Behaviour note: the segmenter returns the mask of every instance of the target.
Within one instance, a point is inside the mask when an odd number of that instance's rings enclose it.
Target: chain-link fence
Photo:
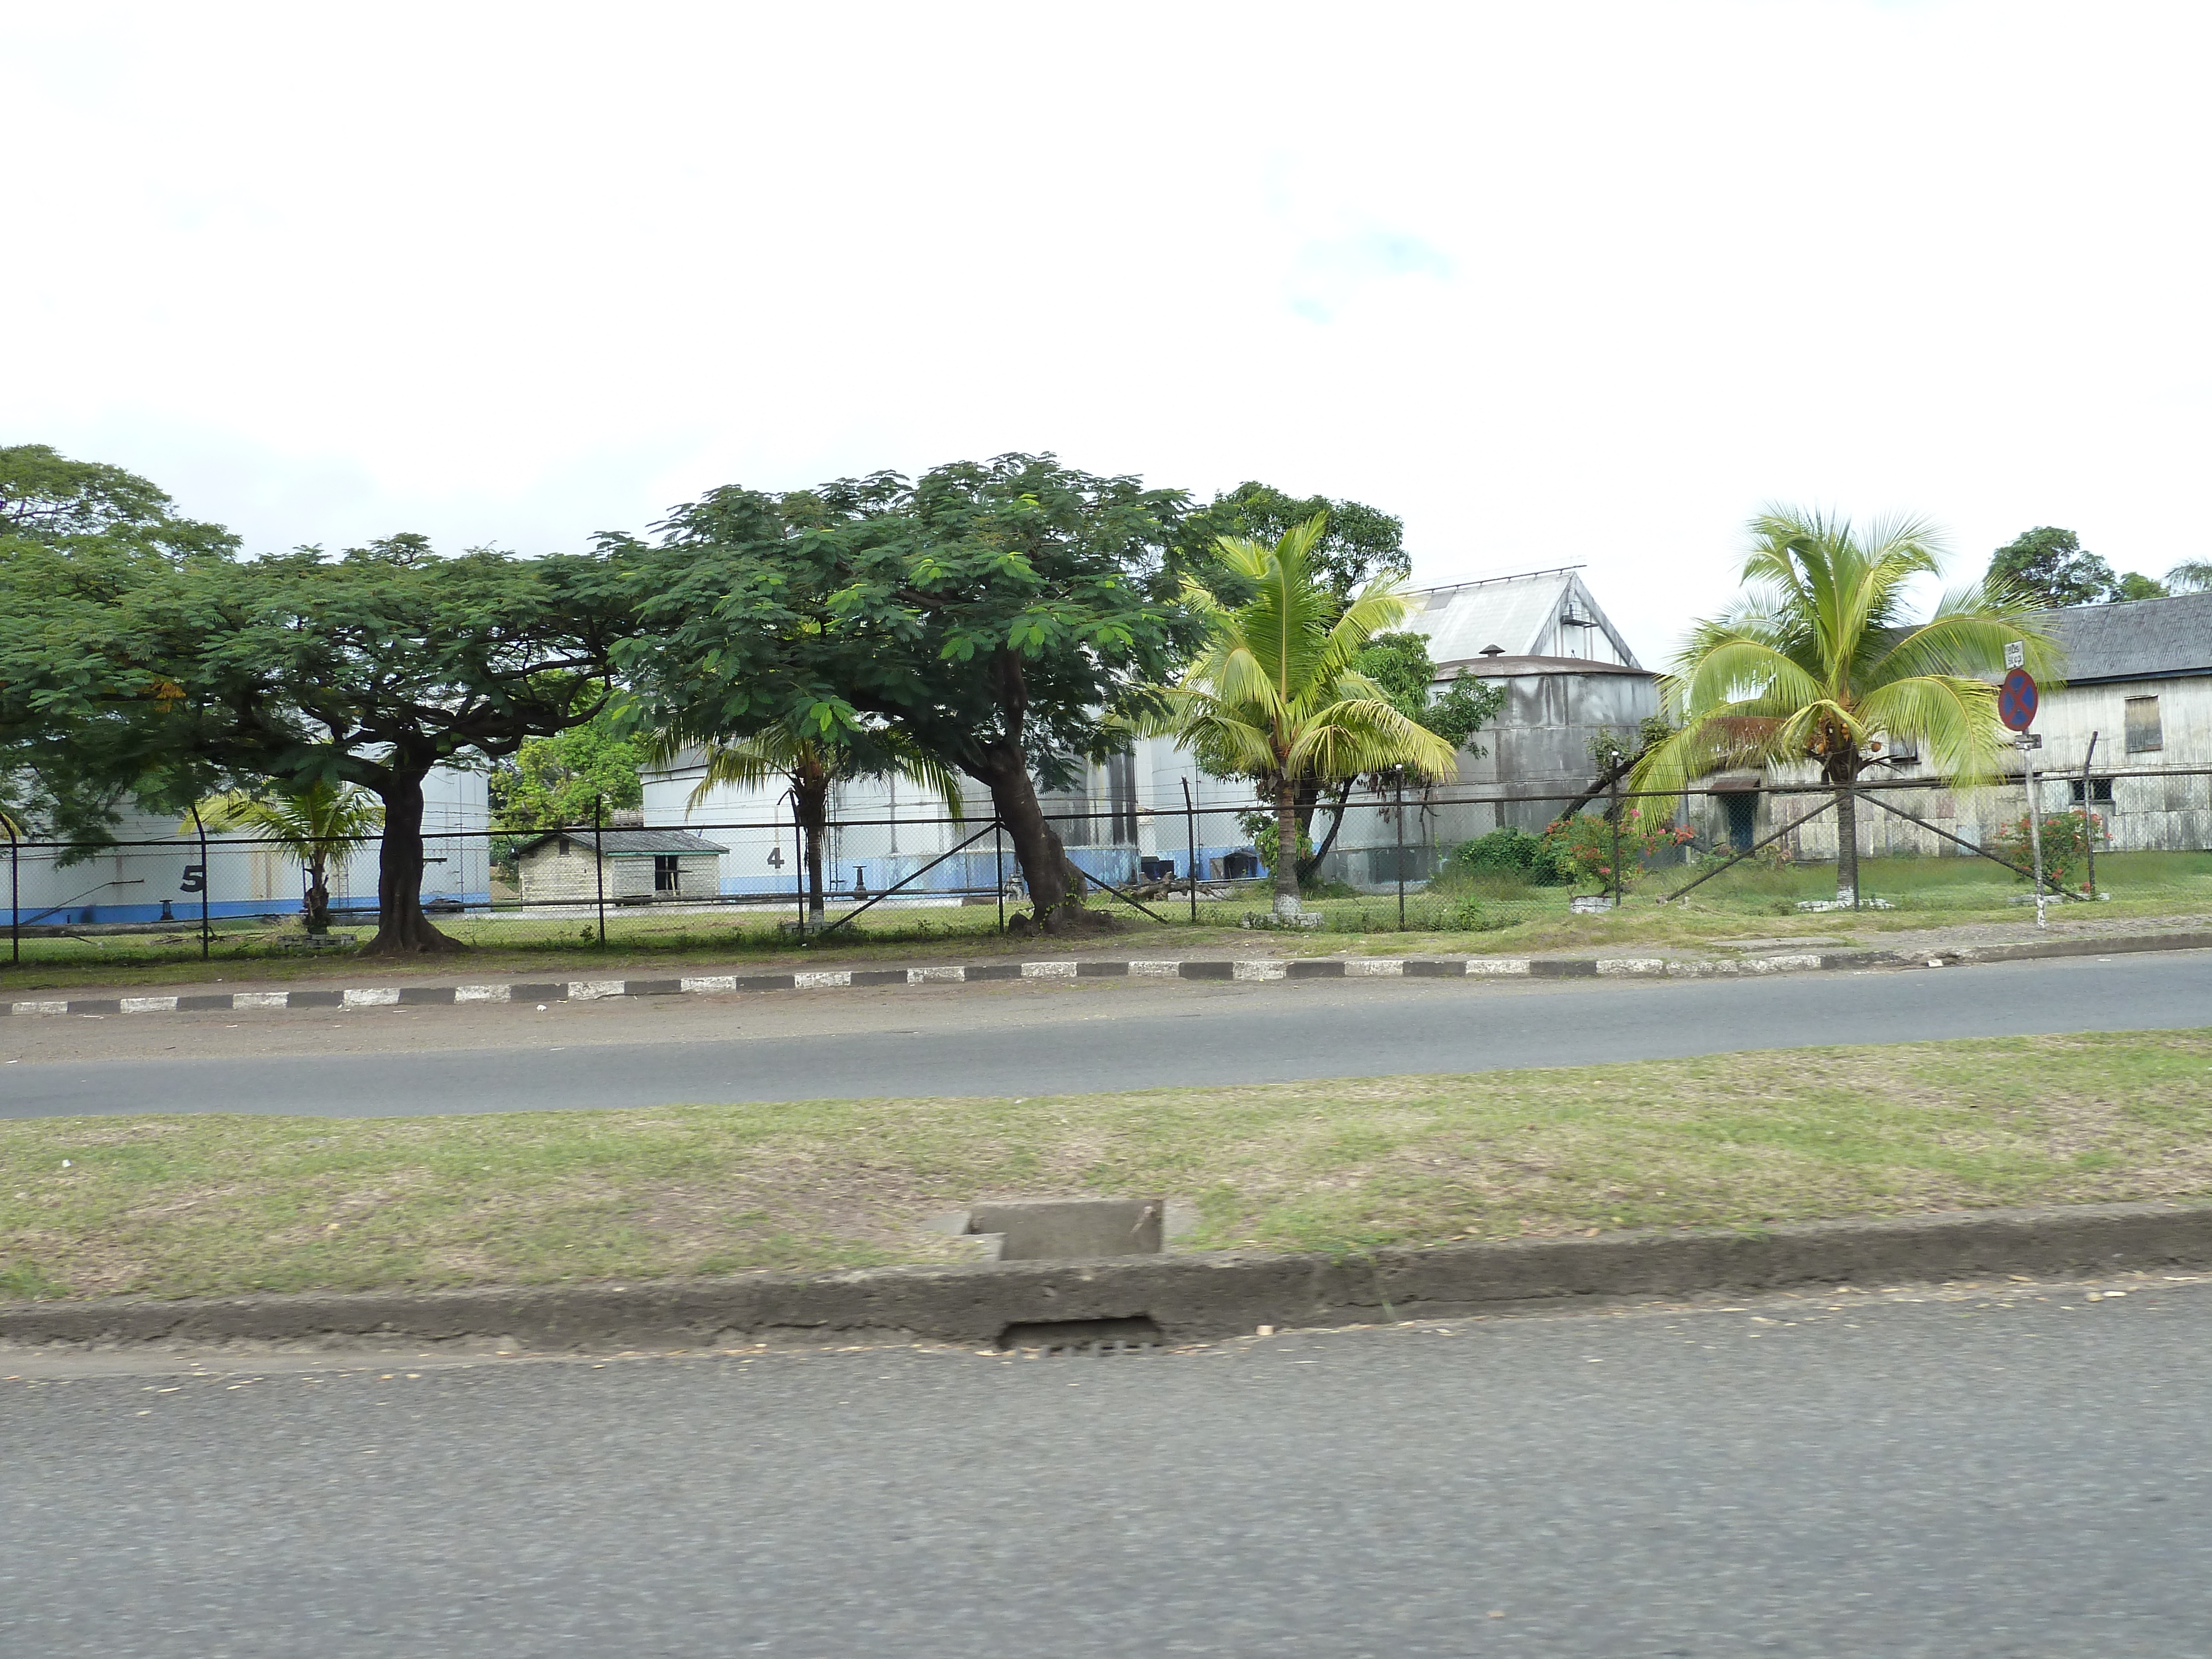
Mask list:
[[[820,940],[945,939],[1002,933],[1028,905],[1011,838],[996,820],[924,812],[836,816],[811,841],[787,813],[653,825],[629,817],[526,834],[443,825],[425,835],[423,907],[441,930],[473,946],[507,951],[742,951]],[[1748,776],[1672,794],[1409,788],[1325,793],[1305,824],[1304,905],[1325,933],[1525,933],[1584,910],[1670,899],[1753,916],[1835,902],[1839,807],[1826,787]],[[358,947],[375,931],[380,845],[374,836],[330,843],[311,861],[295,845],[251,835],[185,833],[82,845],[20,839],[9,844],[9,960],[33,964],[307,955]],[[1269,914],[1276,839],[1273,815],[1260,804],[1177,803],[1048,815],[1096,908],[1167,927],[1237,926]],[[2036,790],[2047,886],[2053,894],[2212,905],[2212,769],[2158,769],[2039,777]],[[1861,904],[1951,912],[2000,908],[2028,896],[2028,793],[2021,779],[1973,788],[1873,778],[1852,794]],[[327,932],[307,926],[309,892],[327,893]]]

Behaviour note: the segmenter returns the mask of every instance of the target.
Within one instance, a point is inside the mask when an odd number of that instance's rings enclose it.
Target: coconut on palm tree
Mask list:
[[[332,854],[348,842],[380,831],[384,819],[383,807],[374,794],[350,784],[319,781],[299,791],[264,794],[238,789],[207,798],[198,804],[200,822],[210,831],[250,831],[260,840],[275,844],[302,863],[308,878],[303,903],[306,931],[317,936],[328,932],[330,896],[325,877]],[[189,820],[179,823],[179,835],[192,833],[197,827]]]
[[[703,772],[687,804],[695,808],[718,786],[752,787],[780,780],[787,786],[803,842],[807,907],[811,921],[819,926],[826,912],[822,853],[831,790],[841,782],[865,777],[903,777],[919,783],[938,797],[956,822],[964,816],[958,775],[897,731],[878,727],[854,732],[823,732],[786,720],[746,737],[690,738],[678,730],[663,730],[647,744],[648,757],[654,764],[667,766],[687,747],[696,747]]]
[[[1186,580],[1183,598],[1207,624],[1207,639],[1178,685],[1164,692],[1164,713],[1152,726],[1174,733],[1214,775],[1251,778],[1268,793],[1275,814],[1274,910],[1282,918],[1299,915],[1297,804],[1300,787],[1401,767],[1426,778],[1449,778],[1457,770],[1455,747],[1395,708],[1382,689],[1353,665],[1362,646],[1403,620],[1411,608],[1389,577],[1377,578],[1344,604],[1316,574],[1311,552],[1326,526],[1319,514],[1269,544],[1225,536],[1218,544],[1222,562],[1251,596],[1231,605],[1194,580]]]
[[[1877,522],[1862,533],[1843,520],[1777,505],[1754,517],[1741,576],[1747,591],[1722,615],[1698,623],[1660,687],[1668,712],[1680,729],[1647,752],[1632,774],[1633,787],[1668,792],[1722,766],[1812,761],[1833,790],[1838,834],[1838,902],[1857,904],[1857,822],[1852,787],[1887,744],[1911,742],[1936,770],[1961,782],[1994,775],[2006,737],[1998,718],[1996,684],[2008,643],[2021,642],[2030,672],[2053,677],[2061,655],[2027,600],[1976,584],[1945,593],[1923,622],[1911,620],[1911,585],[1940,572],[1940,542],[1929,526],[1914,520]]]

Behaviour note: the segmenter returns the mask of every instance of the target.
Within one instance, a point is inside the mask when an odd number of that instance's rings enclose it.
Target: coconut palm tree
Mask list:
[[[2212,591],[2212,560],[2190,560],[2178,564],[2166,573],[2165,584],[2169,590],[2176,593]]]
[[[1164,712],[1146,727],[1173,732],[1215,775],[1253,778],[1272,796],[1276,822],[1274,912],[1284,918],[1299,915],[1297,804],[1300,787],[1401,767],[1422,777],[1443,779],[1456,773],[1455,747],[1395,708],[1380,686],[1353,667],[1358,653],[1375,635],[1397,625],[1411,608],[1388,576],[1373,580],[1346,605],[1319,579],[1311,557],[1326,519],[1316,514],[1271,544],[1225,536],[1218,544],[1222,562],[1252,596],[1232,606],[1194,580],[1185,581],[1184,599],[1208,624],[1209,636],[1177,686],[1163,691]]]
[[[1908,585],[1940,571],[1940,542],[1925,522],[1902,520],[1876,523],[1860,534],[1845,520],[1771,505],[1750,522],[1751,545],[1741,573],[1748,590],[1723,615],[1698,623],[1660,688],[1668,712],[1680,728],[1646,753],[1632,775],[1634,787],[1671,792],[1720,765],[1813,760],[1834,790],[1838,835],[1838,901],[1856,906],[1858,881],[1854,784],[1887,744],[1909,739],[1938,771],[1964,781],[1992,775],[2004,740],[1993,683],[2008,642],[2022,641],[2029,671],[2055,679],[2059,647],[2035,622],[2033,602],[1975,584],[1945,594],[1924,623],[1909,620]]]
[[[382,829],[384,808],[374,795],[352,785],[319,781],[300,791],[263,795],[240,789],[209,797],[197,805],[200,820],[210,830],[248,831],[278,846],[301,861],[309,876],[304,903],[306,930],[317,936],[328,932],[330,896],[326,883],[327,866],[335,848]],[[194,833],[197,827],[190,818],[179,823],[179,835]]]
[[[830,792],[839,783],[863,777],[903,777],[919,783],[938,797],[956,822],[964,817],[959,779],[952,769],[894,729],[873,728],[857,733],[825,733],[785,720],[744,738],[690,738],[679,730],[664,729],[647,742],[649,763],[667,767],[685,748],[697,748],[703,772],[686,805],[696,809],[717,786],[756,786],[781,780],[789,789],[804,844],[807,904],[811,920],[818,926],[826,913],[822,853]]]

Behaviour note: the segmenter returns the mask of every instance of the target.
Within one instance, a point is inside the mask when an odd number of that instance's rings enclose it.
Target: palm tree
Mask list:
[[[2191,560],[2177,564],[2166,574],[2165,583],[2169,590],[2176,593],[2212,591],[2212,560]]]
[[[756,786],[780,779],[787,785],[804,842],[807,904],[811,920],[818,926],[826,913],[822,852],[830,791],[838,783],[861,777],[901,776],[920,783],[939,798],[955,822],[963,817],[960,784],[956,772],[896,731],[881,727],[854,733],[823,733],[784,720],[744,738],[692,738],[676,729],[663,730],[647,742],[649,762],[665,768],[686,747],[697,746],[703,766],[702,776],[688,799],[687,809],[697,807],[716,786]]]
[[[328,932],[330,894],[326,884],[327,866],[334,848],[381,830],[384,809],[374,795],[352,785],[317,781],[302,790],[265,796],[238,789],[207,798],[197,805],[201,821],[210,830],[247,830],[290,853],[305,866],[309,878],[304,903],[307,932],[319,935]],[[179,823],[179,835],[194,832],[195,826],[188,820]]]
[[[1887,742],[1914,741],[1936,769],[1962,781],[1992,775],[2004,740],[1990,676],[2000,670],[2006,644],[2022,641],[2030,672],[2055,678],[2059,647],[2035,622],[2033,601],[1975,585],[1946,593],[1924,623],[1908,620],[1908,586],[1939,572],[1941,547],[1931,527],[1916,520],[1875,523],[1862,536],[1844,520],[1773,505],[1751,520],[1751,547],[1740,574],[1749,589],[1723,615],[1698,623],[1660,689],[1678,731],[1648,751],[1632,774],[1634,787],[1671,793],[1719,765],[1814,760],[1835,792],[1839,848],[1838,901],[1856,906],[1858,879],[1854,784]]]
[[[1232,606],[1193,579],[1184,584],[1184,599],[1207,623],[1210,636],[1176,687],[1164,692],[1164,714],[1146,726],[1173,732],[1214,775],[1251,777],[1273,795],[1277,833],[1274,912],[1282,917],[1298,915],[1297,805],[1301,784],[1329,782],[1401,766],[1431,779],[1449,777],[1457,769],[1454,746],[1404,714],[1352,664],[1362,646],[1401,621],[1411,608],[1388,576],[1376,578],[1346,605],[1316,576],[1311,553],[1326,525],[1323,514],[1290,529],[1271,546],[1249,538],[1224,537],[1217,544],[1224,566],[1251,589],[1251,598]]]

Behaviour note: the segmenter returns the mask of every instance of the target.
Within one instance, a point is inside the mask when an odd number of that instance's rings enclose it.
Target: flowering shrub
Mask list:
[[[2044,815],[2040,828],[2043,867],[2045,877],[2062,888],[2086,893],[2088,856],[2092,844],[2102,848],[2112,840],[2103,817],[2081,810]],[[2028,816],[2004,824],[1992,839],[1996,848],[2017,866],[2030,867],[2033,853]]]
[[[1605,890],[1614,884],[1613,859],[1616,837],[1613,826],[1601,815],[1578,815],[1553,823],[1545,832],[1545,842],[1552,863],[1569,882]],[[1617,837],[1620,861],[1620,886],[1626,891],[1643,872],[1643,861],[1663,848],[1682,845],[1692,838],[1692,830],[1674,824],[1670,817],[1632,805],[1622,808]]]

